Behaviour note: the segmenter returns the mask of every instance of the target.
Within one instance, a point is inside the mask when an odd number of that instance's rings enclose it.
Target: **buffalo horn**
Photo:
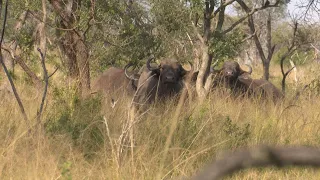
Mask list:
[[[248,73],[251,74],[252,72],[252,67],[248,64],[244,64],[249,68]]]
[[[151,71],[155,71],[159,70],[159,66],[158,68],[152,68],[150,64],[150,63],[154,58],[155,57],[150,57],[147,61],[146,65],[148,69],[149,70]]]
[[[193,72],[193,68],[194,68],[192,63],[190,61],[186,61],[189,63],[190,67],[191,67],[189,71],[186,71],[184,68],[184,71],[189,72]]]
[[[128,75],[127,69],[133,65],[132,63],[128,63],[125,67],[124,70],[125,68],[125,76],[130,80],[137,81],[138,79],[133,78],[133,77]]]

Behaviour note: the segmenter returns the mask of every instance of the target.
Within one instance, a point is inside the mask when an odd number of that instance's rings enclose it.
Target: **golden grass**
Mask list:
[[[35,127],[29,133],[21,115],[14,97],[6,95],[0,101],[0,179],[153,179],[160,174],[162,179],[190,176],[226,150],[231,150],[241,147],[253,146],[261,144],[284,145],[310,145],[319,146],[320,140],[320,110],[320,97],[312,97],[311,99],[303,94],[293,107],[286,102],[276,105],[270,102],[262,102],[249,99],[236,99],[226,96],[217,91],[212,92],[201,106],[186,101],[177,120],[177,125],[175,129],[167,153],[165,147],[168,136],[176,110],[176,100],[149,107],[152,108],[142,116],[136,117],[134,127],[134,136],[133,159],[127,132],[123,129],[128,122],[128,99],[124,97],[119,100],[115,108],[111,108],[108,103],[102,104],[101,111],[99,101],[88,99],[85,103],[79,102],[72,95],[70,88],[60,85],[64,80],[54,78],[49,95],[42,122],[45,126],[44,130],[39,130]],[[319,171],[308,168],[288,168],[281,170],[274,168],[261,168],[242,171],[230,177],[230,179],[317,179],[320,175]],[[17,85],[31,123],[35,123],[35,116],[41,100],[41,91],[37,97],[35,89],[18,80]],[[317,76],[310,69],[320,68],[314,65],[309,65],[297,70],[305,73],[301,78],[301,84],[308,83],[307,77]],[[279,75],[276,71],[272,71],[272,80],[279,88]],[[289,91],[294,83],[289,76]],[[53,86],[59,87],[55,92]],[[64,122],[63,126],[59,126],[60,122]],[[256,71],[255,76],[262,72]],[[62,121],[66,115],[66,122]],[[99,111],[93,111],[96,107]],[[80,129],[76,131],[71,128]]]

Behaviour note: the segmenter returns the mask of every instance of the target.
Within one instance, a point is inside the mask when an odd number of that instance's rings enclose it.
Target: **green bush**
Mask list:
[[[209,51],[214,55],[213,59],[220,59],[224,61],[228,59],[231,59],[237,55],[240,49],[242,43],[241,42],[243,39],[243,34],[239,29],[235,29],[232,33],[225,35],[218,33],[218,32],[214,34],[210,40],[210,47]]]
[[[75,95],[69,91],[64,89],[54,89],[54,102],[53,109],[49,115],[47,120],[45,124],[46,131],[52,136],[57,135],[65,135],[72,139],[73,144],[83,150],[84,154],[89,156],[93,153],[97,151],[102,144],[104,139],[102,126],[103,128],[102,115],[100,114],[101,108],[101,97],[89,97],[91,98],[81,100]]]

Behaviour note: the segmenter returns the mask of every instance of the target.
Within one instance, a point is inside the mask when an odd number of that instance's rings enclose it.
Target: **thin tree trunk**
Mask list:
[[[266,80],[270,79],[269,78],[269,69],[270,63],[272,56],[273,52],[272,48],[272,44],[271,40],[272,42],[271,27],[271,13],[269,10],[268,14],[267,23],[267,45],[268,55],[266,59],[264,59],[264,64],[263,62],[264,68],[263,66],[264,72],[264,76],[262,77]]]
[[[267,62],[263,62],[263,79],[268,80],[269,78],[269,73],[270,61],[265,61]]]
[[[79,74],[82,91],[82,95],[85,96],[90,90],[90,74],[89,65],[89,61],[88,56],[89,58],[88,49],[82,40],[78,36],[78,40],[76,41],[77,57],[78,64],[79,68]]]
[[[203,17],[204,25],[204,35],[202,39],[201,35],[197,32],[198,36],[201,42],[201,55],[202,53],[201,60],[201,64],[196,82],[196,89],[199,99],[200,103],[204,100],[208,92],[208,89],[206,89],[207,77],[209,73],[212,57],[209,53],[209,49],[208,42],[210,40],[211,34],[211,16],[214,8],[215,2],[211,0],[212,1],[206,1],[205,4],[205,9]]]
[[[204,88],[205,77],[207,68],[209,65],[209,61],[208,46],[205,44],[203,44],[201,45],[202,57],[201,61],[202,60],[198,75],[196,83],[196,89],[198,96],[201,102],[205,97],[207,93],[206,92]]]
[[[62,4],[59,0],[52,0],[51,3],[55,10],[58,15],[60,16],[61,20],[58,25],[64,29],[70,29],[61,33],[61,31],[57,29],[57,37],[62,36],[59,42],[59,45],[62,52],[67,58],[65,59],[65,63],[67,67],[69,77],[76,81],[77,89],[79,94],[85,95],[90,89],[90,82],[89,59],[88,61],[89,55],[88,50],[85,43],[85,33],[80,30],[74,28],[76,22],[81,18],[75,14],[77,10],[81,5],[81,1],[75,0],[70,1],[66,4]]]

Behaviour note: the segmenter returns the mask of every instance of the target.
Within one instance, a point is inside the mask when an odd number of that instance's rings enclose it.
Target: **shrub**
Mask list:
[[[102,115],[100,114],[101,108],[101,99],[99,96],[81,100],[76,96],[69,91],[64,89],[55,89],[54,94],[54,100],[53,109],[49,115],[47,120],[45,124],[46,131],[52,136],[57,135],[65,135],[72,139],[73,144],[81,149],[86,155],[90,155],[98,150],[104,139],[101,127],[105,127],[102,124]]]

